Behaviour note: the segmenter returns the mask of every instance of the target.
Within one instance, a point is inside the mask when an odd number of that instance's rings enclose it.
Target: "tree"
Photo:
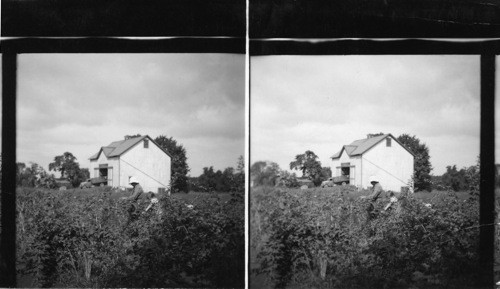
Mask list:
[[[245,190],[245,165],[244,158],[241,154],[239,158],[238,158],[236,170],[235,174],[233,178],[234,179],[232,187],[233,190],[239,192],[244,192]]]
[[[75,161],[78,159],[70,152],[66,152],[62,155],[54,157],[54,162],[49,164],[49,171],[61,171],[61,178],[67,178],[71,183],[73,187],[78,187],[81,182],[89,178],[90,174],[88,169],[80,169],[79,163]]]
[[[250,167],[251,178],[255,186],[264,185],[270,186],[274,186],[276,181],[280,174],[281,170],[278,164],[273,162],[257,161]]]
[[[420,140],[415,136],[411,136],[407,134],[402,134],[396,139],[401,143],[415,155],[414,164],[414,172],[413,176],[414,182],[414,187],[416,191],[426,190],[431,191],[432,190],[430,173],[432,169],[431,163],[430,162],[429,149],[424,143],[420,143]]]
[[[275,185],[281,187],[291,188],[295,188],[300,186],[300,184],[298,181],[295,173],[291,173],[287,171],[284,170],[280,172],[280,173]]]
[[[245,174],[245,165],[244,158],[241,154],[238,159],[237,164],[236,172],[240,174]]]
[[[318,157],[313,151],[307,150],[304,154],[296,155],[295,160],[290,163],[290,169],[292,170],[294,169],[302,171],[303,178],[306,177],[313,181],[317,187],[321,183],[322,169],[321,162],[317,161]]]
[[[468,187],[467,188],[470,194],[475,195],[479,195],[480,191],[479,189],[480,187],[480,160],[478,156],[477,160],[477,164],[466,169],[465,174],[466,182]]]
[[[57,188],[57,184],[53,175],[51,174],[49,175],[42,167],[35,163],[31,163],[29,167],[22,163],[16,163],[17,167],[16,178],[16,185],[23,187],[42,187],[52,189]]]
[[[332,171],[330,167],[323,167],[321,171],[321,176],[323,180],[325,180],[332,177]]]
[[[443,174],[442,179],[443,184],[446,186],[450,187],[455,192],[467,189],[466,177],[466,173],[465,169],[457,170],[456,164],[452,166],[447,166],[447,171]]]
[[[78,164],[77,162],[76,164],[76,158],[73,154],[69,152],[65,152],[63,155],[57,156],[54,158],[54,162],[50,163],[49,166],[49,171],[53,171],[52,170],[61,172],[61,178],[68,177],[67,174],[75,175],[75,169]]]
[[[211,167],[205,167],[203,168],[203,172],[198,178],[198,185],[202,191],[208,192],[215,191],[217,187],[217,176],[216,172],[214,172],[213,166],[209,166]]]
[[[78,182],[75,186],[75,184],[71,184],[75,187],[79,186],[81,182],[86,180],[90,178],[90,173],[88,168],[83,168],[79,170],[78,175]]]
[[[172,157],[172,168],[171,187],[172,191],[183,192],[188,192],[188,178],[187,176],[190,169],[187,163],[186,151],[184,147],[171,137],[169,138],[163,135],[159,135],[155,140],[158,145],[169,153]]]

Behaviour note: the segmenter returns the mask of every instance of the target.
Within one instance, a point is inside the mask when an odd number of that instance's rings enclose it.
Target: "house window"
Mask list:
[[[148,148],[149,144],[148,140],[146,138],[144,141],[144,148]]]
[[[386,139],[386,145],[387,147],[391,147],[391,138],[390,137]]]

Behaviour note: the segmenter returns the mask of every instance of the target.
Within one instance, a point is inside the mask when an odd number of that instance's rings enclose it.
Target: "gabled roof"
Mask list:
[[[113,157],[117,157],[121,155],[127,151],[141,141],[146,138],[147,138],[153,143],[157,146],[168,155],[171,156],[167,151],[162,148],[147,135],[142,136],[119,141],[112,142],[112,143],[105,147],[101,147],[98,153],[95,154],[88,159],[93,160],[97,160],[101,152],[103,152],[107,158]]]
[[[354,156],[361,155],[373,147],[377,144],[385,139],[385,138],[390,137],[414,156],[414,154],[397,140],[392,134],[383,134],[385,135],[374,136],[374,137],[357,140],[348,145],[344,145],[340,151],[334,154],[331,158],[335,159],[339,159],[344,149],[349,156]]]

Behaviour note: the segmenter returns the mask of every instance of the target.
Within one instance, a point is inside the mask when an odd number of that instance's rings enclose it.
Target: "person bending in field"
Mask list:
[[[136,178],[132,176],[129,180],[129,184],[133,186],[133,193],[131,196],[127,197],[123,197],[120,199],[125,200],[132,200],[131,205],[128,210],[129,214],[129,222],[138,218],[139,211],[138,208],[138,200],[140,199],[141,195],[143,195],[144,191],[142,187]]]
[[[383,189],[379,182],[378,178],[374,176],[370,176],[370,183],[372,184],[371,193],[370,195],[366,197],[361,197],[363,198],[367,198],[371,201],[367,208],[368,218],[366,219],[370,220],[373,219],[376,215],[375,206],[377,199],[383,197],[384,193]]]
[[[370,182],[373,186],[371,190],[372,192],[367,198],[371,201],[367,209],[368,213],[368,220],[370,220],[377,216],[376,215],[377,210],[375,210],[375,206],[376,202],[379,198],[386,199],[387,199],[388,203],[384,207],[383,211],[387,211],[392,205],[394,203],[398,200],[397,199],[392,192],[390,194],[384,191],[382,187],[379,182],[378,178],[374,176],[370,177]]]

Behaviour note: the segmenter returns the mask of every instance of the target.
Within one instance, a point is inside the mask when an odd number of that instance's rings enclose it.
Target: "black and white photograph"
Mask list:
[[[16,228],[16,266],[18,287],[162,287],[191,288],[195,287],[242,288],[245,283],[245,56],[241,54],[203,53],[144,54],[22,54],[18,56],[17,83]]]
[[[479,257],[480,116],[481,109],[480,55],[267,55],[251,57],[250,190],[250,288],[471,288],[476,286]]]
[[[0,288],[174,288],[401,289],[500,288],[500,113],[500,78],[495,70],[500,64],[500,0],[88,0],[3,0],[1,4],[1,54],[2,127],[0,157]]]

